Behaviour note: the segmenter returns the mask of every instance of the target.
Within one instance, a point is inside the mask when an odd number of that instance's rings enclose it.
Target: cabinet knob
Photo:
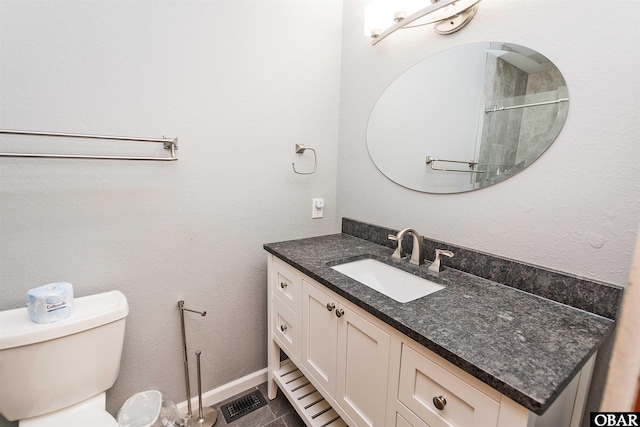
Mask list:
[[[332,311],[335,307],[335,303],[327,303],[326,306],[328,311]]]
[[[435,407],[439,410],[443,410],[445,407],[446,403],[446,399],[442,396],[436,396],[438,397],[433,397],[433,403]]]
[[[335,313],[338,318],[342,317],[344,314],[344,310],[342,309],[337,309]]]
[[[280,326],[281,331],[283,332],[287,330],[287,325],[284,324]],[[435,398],[434,399],[435,401]]]
[[[285,282],[280,282],[280,287],[283,289],[287,288],[288,284]]]

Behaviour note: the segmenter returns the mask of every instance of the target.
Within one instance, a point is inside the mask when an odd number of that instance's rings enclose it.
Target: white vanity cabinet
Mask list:
[[[309,426],[317,427],[368,427],[579,427],[595,356],[586,365],[544,415],[540,417],[365,311],[280,260],[269,254],[269,299],[268,377],[269,399],[276,398],[276,383]],[[281,363],[280,348],[290,359]]]
[[[384,425],[390,340],[390,335],[357,313],[355,309],[320,288],[320,286],[305,278],[303,282],[302,333],[302,356],[301,365],[320,387],[336,400],[337,404],[360,426],[371,426]]]

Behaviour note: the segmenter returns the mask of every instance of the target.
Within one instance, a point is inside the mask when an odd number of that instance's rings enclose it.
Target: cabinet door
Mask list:
[[[304,329],[302,333],[302,364],[316,381],[318,385],[326,390],[331,396],[335,396],[336,376],[337,319],[335,312],[337,304],[335,300],[303,279],[303,315],[302,324]]]
[[[395,427],[430,427],[415,416],[411,417],[407,417],[412,419],[411,423],[404,417],[399,413],[396,412],[396,416]]]
[[[338,381],[336,399],[343,409],[349,414],[359,427],[384,425],[390,344],[390,335],[354,312],[341,305],[336,311],[338,323],[337,374]]]

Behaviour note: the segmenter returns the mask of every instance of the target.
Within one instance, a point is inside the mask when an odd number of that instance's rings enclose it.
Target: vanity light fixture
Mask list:
[[[365,7],[365,35],[372,38],[372,46],[376,44],[397,30],[412,28],[435,23],[434,28],[439,34],[451,34],[461,29],[469,23],[477,11],[479,0],[374,0]],[[424,5],[430,1],[429,6]]]

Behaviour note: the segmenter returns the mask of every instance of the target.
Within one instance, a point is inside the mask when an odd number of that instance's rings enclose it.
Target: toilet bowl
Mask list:
[[[19,422],[19,427],[89,427],[118,427],[118,423],[109,413],[105,411],[105,393],[101,393],[100,395],[92,397],[82,402],[60,410],[40,416],[33,417]]]
[[[65,320],[49,324],[39,324],[31,321],[26,308],[10,310],[0,312],[0,396],[0,413],[10,421],[19,421],[19,427],[89,427],[117,427],[117,422],[105,409],[105,391],[112,387],[118,377],[124,340],[125,322],[128,311],[127,299],[119,290],[74,299],[74,313]]]

